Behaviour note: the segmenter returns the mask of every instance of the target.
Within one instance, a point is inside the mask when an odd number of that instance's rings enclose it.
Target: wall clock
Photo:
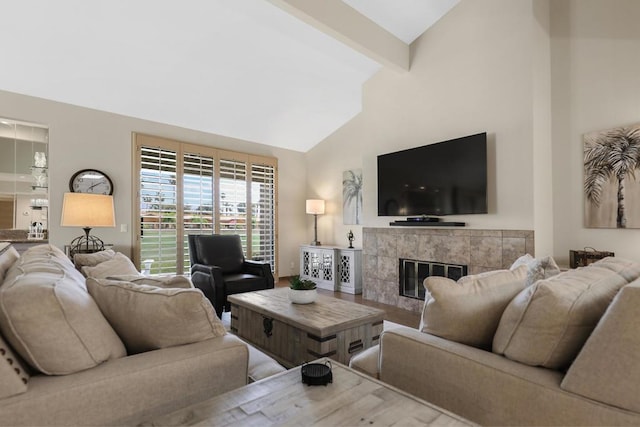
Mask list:
[[[77,172],[70,178],[69,187],[71,192],[96,194],[111,195],[113,194],[113,184],[110,178],[103,172],[93,169],[85,169]]]

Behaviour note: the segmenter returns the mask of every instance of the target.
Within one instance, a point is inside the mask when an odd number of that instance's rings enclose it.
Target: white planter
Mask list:
[[[299,304],[307,304],[312,303],[316,300],[317,296],[317,289],[309,290],[296,290],[289,288],[289,298],[292,303]]]

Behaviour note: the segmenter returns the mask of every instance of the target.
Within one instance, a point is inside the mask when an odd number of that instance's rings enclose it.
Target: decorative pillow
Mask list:
[[[103,262],[111,260],[115,256],[116,252],[111,249],[101,251],[87,254],[75,254],[73,260],[74,258],[74,263],[77,269],[81,270],[84,266],[91,267],[98,265]]]
[[[9,268],[14,264],[16,260],[18,260],[20,256],[16,249],[12,246],[9,246],[6,250],[2,251],[0,255],[0,285],[4,279],[6,273]]]
[[[571,363],[579,351],[613,298],[621,287],[640,276],[640,264],[618,258],[607,258],[580,269],[568,271],[544,280],[540,280],[517,295],[504,311],[493,341],[493,351],[506,357],[533,366],[542,366],[552,369],[564,369]]]
[[[115,280],[128,282],[139,285],[143,285],[154,286],[164,288],[186,288],[184,289],[195,288],[189,278],[182,276],[154,276],[132,275],[115,275],[107,277],[108,280]]]
[[[27,390],[27,384],[30,376],[15,353],[11,349],[0,335],[0,399],[10,396],[23,393]]]
[[[121,253],[116,253],[112,259],[100,263],[92,267],[88,266],[82,267],[83,274],[88,277],[99,278],[105,278],[114,275],[141,275],[130,259]]]
[[[87,285],[89,291],[110,323],[123,341],[130,353],[138,353],[156,349],[196,342],[224,335],[226,331],[222,323],[217,317],[211,304],[198,289],[182,289],[178,288],[166,289],[153,286],[132,284],[127,282],[102,279],[88,278]]]
[[[561,384],[561,388],[597,401],[635,412],[640,414],[640,401],[638,397],[638,384],[640,384],[640,365],[637,358],[640,353],[640,328],[638,328],[638,307],[640,307],[640,280],[636,280],[620,290],[604,314],[565,376]]]
[[[510,268],[512,270],[522,265],[526,265],[528,268],[526,286],[529,286],[535,283],[536,281],[549,278],[560,273],[560,269],[555,261],[550,255],[543,258],[534,258],[529,253],[517,259]]]
[[[58,375],[68,374],[93,367],[109,359],[126,356],[125,348],[85,288],[84,279],[66,256],[58,258],[58,250],[42,248],[34,251],[28,250],[10,268],[0,289],[0,331],[13,348],[29,365],[45,374]]]
[[[434,276],[429,277],[423,282],[427,292],[420,327],[421,331],[457,342],[480,348],[490,348],[492,340],[503,312],[513,297],[523,289],[527,270],[527,266],[522,266],[513,270],[498,270],[460,278],[457,282],[447,278]]]
[[[48,255],[49,257],[53,257],[63,259],[67,261],[69,260],[66,254],[61,250],[57,247],[51,244],[44,244],[40,245],[37,245],[27,249],[27,250],[22,253],[22,257],[26,256],[35,255]]]

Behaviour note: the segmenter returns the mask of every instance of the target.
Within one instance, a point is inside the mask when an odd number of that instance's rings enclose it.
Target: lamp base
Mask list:
[[[98,252],[104,250],[104,242],[97,237],[89,235],[91,229],[87,227],[82,230],[86,231],[84,236],[80,236],[72,240],[70,244],[69,255],[72,260],[74,255],[78,253],[93,253]]]
[[[321,246],[321,242],[316,240],[317,241],[313,241],[309,244],[312,246]]]

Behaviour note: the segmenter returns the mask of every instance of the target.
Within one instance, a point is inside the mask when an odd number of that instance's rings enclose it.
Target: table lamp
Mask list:
[[[306,214],[314,214],[314,239],[310,245],[317,246],[321,245],[317,238],[317,214],[325,214],[325,201],[318,199],[307,199],[306,202]]]
[[[64,193],[61,223],[61,226],[74,227],[82,227],[86,235],[78,237],[71,241],[69,254],[71,258],[77,253],[91,253],[104,250],[104,244],[102,240],[95,236],[90,235],[91,228],[98,227],[115,227],[115,217],[113,197],[109,195],[90,194],[80,193]]]

